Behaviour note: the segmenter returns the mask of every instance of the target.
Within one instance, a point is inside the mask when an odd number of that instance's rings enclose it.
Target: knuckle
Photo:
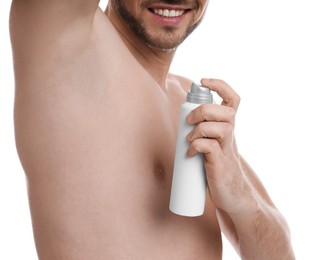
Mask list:
[[[235,118],[236,116],[236,110],[230,107],[228,110],[228,115],[232,122]]]
[[[213,139],[210,140],[211,144],[210,146],[212,150],[212,151],[218,149],[220,147],[220,143],[217,141],[219,140]]]
[[[190,148],[197,152],[201,152],[202,148],[201,150],[201,143],[199,139],[195,139],[190,145]]]
[[[207,137],[207,125],[205,123],[201,123],[197,126],[197,130],[200,136],[203,137]]]
[[[233,125],[230,123],[225,123],[224,130],[226,135],[228,136],[232,134],[233,134]]]
[[[200,112],[203,116],[207,116],[208,114],[209,112],[210,114],[211,106],[213,104],[202,104],[199,108]]]

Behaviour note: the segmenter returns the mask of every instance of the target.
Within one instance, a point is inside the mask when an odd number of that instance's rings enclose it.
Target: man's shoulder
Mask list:
[[[174,74],[170,74],[170,77],[172,77],[172,79],[176,80],[183,89],[187,92],[190,90],[190,87],[193,81],[190,79],[183,76],[178,75]]]

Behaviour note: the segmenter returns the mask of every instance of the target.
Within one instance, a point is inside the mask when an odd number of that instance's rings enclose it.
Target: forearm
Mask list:
[[[223,99],[221,106],[206,104],[195,109],[187,116],[187,123],[197,125],[187,137],[190,144],[188,155],[193,156],[198,153],[204,153],[206,174],[210,199],[217,209],[217,216],[221,229],[234,246],[243,259],[258,260],[270,260],[274,259],[289,260],[295,259],[291,246],[289,230],[285,221],[274,205],[258,177],[238,152],[234,136],[234,125],[236,112],[241,98],[229,85],[222,81],[214,79],[202,79],[201,83],[217,93]]]
[[[237,233],[240,252],[242,259],[257,260],[255,259],[264,260],[270,260],[274,259],[289,260],[295,259],[290,240],[290,232],[286,222],[279,211],[275,207],[271,206],[261,199],[258,194],[252,196],[250,199],[254,200],[256,206],[247,212],[243,212],[240,214],[229,214],[234,224]]]

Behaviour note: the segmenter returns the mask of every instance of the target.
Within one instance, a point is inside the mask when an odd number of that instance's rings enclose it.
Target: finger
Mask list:
[[[202,122],[195,127],[191,133],[187,136],[187,140],[191,143],[197,139],[205,138],[205,140],[210,139],[215,139],[219,143],[224,154],[228,154],[228,153],[232,152],[232,146],[231,144],[233,140],[234,133],[233,132],[233,127],[230,123],[206,122]]]
[[[217,93],[222,99],[223,100],[221,104],[227,106],[231,107],[237,110],[240,103],[240,96],[225,82],[221,80],[217,79],[201,79],[201,84],[206,87],[207,87]]]
[[[220,145],[217,140],[213,139],[196,139],[191,143],[187,152],[187,156],[191,157],[194,156],[199,153],[203,153],[209,161],[220,160],[221,157],[222,159],[223,153],[220,146]]]
[[[234,124],[236,112],[232,107],[223,106],[215,104],[203,104],[190,112],[186,119],[188,124],[197,124],[204,121],[229,122],[228,123]]]

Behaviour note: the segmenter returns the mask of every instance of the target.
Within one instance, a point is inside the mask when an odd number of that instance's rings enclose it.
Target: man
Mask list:
[[[196,128],[187,138],[190,143],[188,157],[204,152],[208,191],[204,216],[193,218],[178,216],[168,211],[179,109],[191,84],[190,80],[170,74],[169,69],[176,48],[196,27],[202,19],[208,4],[207,0],[158,1],[154,0],[110,0],[105,13],[98,8],[98,0],[13,0],[11,14],[11,30],[16,80],[15,119],[17,147],[21,161],[27,176],[30,205],[37,251],[40,259],[222,259],[221,230],[225,234],[243,259],[294,259],[288,227],[253,171],[237,152],[233,131],[235,118],[240,99],[231,87],[221,80],[211,79],[202,79],[201,83],[219,94],[223,100],[221,105],[204,105],[192,111],[186,120]]]

